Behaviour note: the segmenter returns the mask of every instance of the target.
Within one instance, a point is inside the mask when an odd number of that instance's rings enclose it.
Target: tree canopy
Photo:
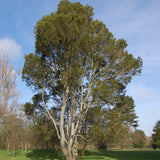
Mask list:
[[[88,128],[89,134],[91,139],[96,146],[97,148],[102,149],[101,147],[106,148],[114,145],[119,146],[123,149],[125,146],[129,141],[129,134],[131,127],[137,127],[137,117],[135,113],[134,107],[135,107],[132,97],[126,96],[121,96],[119,101],[114,106],[106,108],[96,107],[92,108],[88,113],[89,114],[87,118]]]
[[[153,129],[154,133],[153,132],[152,137],[153,141],[152,139],[152,145],[153,149],[155,149],[160,148],[160,120],[158,121],[157,121]]]
[[[135,130],[135,132],[133,134],[133,144],[135,148],[143,148],[145,144],[146,140],[146,138],[145,134],[143,130]]]
[[[114,105],[116,101],[118,101],[121,94],[124,94],[126,85],[130,82],[133,76],[141,72],[142,66],[142,61],[140,57],[136,58],[126,50],[127,45],[126,40],[114,38],[113,34],[107,29],[104,23],[93,18],[93,8],[88,5],[84,6],[78,2],[74,3],[62,0],[59,4],[56,12],[43,17],[37,23],[35,27],[35,52],[25,56],[25,61],[23,69],[22,77],[25,82],[29,86],[41,96],[40,102],[45,111],[54,123],[61,146],[62,151],[68,160],[76,159],[76,153],[77,137],[79,136],[82,125],[85,120],[88,110],[98,104],[100,107],[106,107],[109,105]],[[60,112],[58,118],[51,115],[48,108],[55,107],[60,108]]]

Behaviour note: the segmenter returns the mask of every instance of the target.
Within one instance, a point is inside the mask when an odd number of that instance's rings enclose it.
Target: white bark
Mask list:
[[[96,71],[96,66],[93,65],[93,61],[92,60],[91,68],[89,76],[89,81],[88,88],[84,88],[86,70],[88,63],[88,61],[87,61],[83,71],[82,78],[80,82],[80,86],[78,90],[78,94],[80,95],[80,103],[78,107],[77,108],[77,103],[78,99],[76,99],[77,90],[73,87],[69,88],[66,81],[63,90],[62,99],[63,103],[61,107],[59,124],[57,123],[55,119],[50,113],[46,106],[44,97],[45,83],[44,84],[42,88],[42,98],[44,107],[47,112],[49,117],[51,118],[56,129],[58,138],[60,139],[60,143],[63,154],[66,156],[67,160],[76,160],[77,158],[77,150],[75,149],[77,145],[77,138],[83,123],[86,115],[93,102],[93,96],[91,100],[90,98],[91,92],[92,91],[93,81],[96,75],[95,73]],[[68,98],[70,95],[71,101],[72,102],[68,102]],[[67,108],[67,105],[69,105],[69,108]],[[76,109],[78,108],[79,110]]]

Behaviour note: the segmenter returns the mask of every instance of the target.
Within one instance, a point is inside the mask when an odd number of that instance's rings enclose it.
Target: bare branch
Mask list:
[[[90,141],[82,135],[74,135],[74,137],[80,137],[85,141]]]
[[[42,97],[43,105],[45,109],[48,114],[49,118],[50,117],[54,124],[55,128],[56,129],[58,138],[61,139],[59,131],[57,126],[57,122],[56,121],[50,113],[46,106],[44,98],[44,93],[45,81],[44,84],[42,88]]]
[[[19,94],[17,88],[16,90],[17,84],[17,80],[20,73],[20,70],[14,70],[14,66],[13,65],[9,65],[9,60],[7,55],[3,55],[3,58],[0,58],[0,115],[10,113],[12,113],[16,111],[18,104],[17,106],[17,101]]]

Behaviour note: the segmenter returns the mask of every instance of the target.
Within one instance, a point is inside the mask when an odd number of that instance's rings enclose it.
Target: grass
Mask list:
[[[160,151],[152,151],[154,150],[146,151],[124,151],[126,150],[122,151],[107,151],[103,150],[99,151],[95,151],[91,150],[93,151],[86,151],[85,155],[83,159],[84,160],[159,160],[160,158]]]
[[[48,152],[44,149],[36,149],[32,150],[28,150],[26,154],[24,151],[18,150],[15,152],[15,156],[14,160],[65,160],[65,159],[61,152],[57,150],[49,150]],[[0,160],[13,160],[12,155],[12,154],[10,151],[9,153],[5,150],[0,150]]]
[[[100,151],[92,150],[88,150],[86,151],[85,152],[85,156],[82,158],[79,157],[78,160],[159,160],[160,158],[160,151],[152,151],[154,150],[146,151],[126,151],[128,150],[120,151],[114,151],[98,150]],[[65,159],[61,152],[57,150],[49,150],[47,153],[46,150],[40,149],[37,150],[30,150],[26,153],[22,151],[18,150],[16,152],[16,156],[14,160],[65,160]],[[12,160],[12,153],[9,153],[5,150],[0,150],[0,160]]]

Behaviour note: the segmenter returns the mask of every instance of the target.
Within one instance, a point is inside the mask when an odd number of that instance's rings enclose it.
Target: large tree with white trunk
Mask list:
[[[77,142],[78,144],[77,138],[81,137],[80,132],[82,125],[86,118],[87,112],[98,103],[98,105],[103,106],[112,105],[118,100],[118,96],[124,89],[134,75],[141,72],[142,62],[141,57],[136,59],[130,54],[126,50],[127,45],[125,40],[122,39],[116,40],[111,32],[106,27],[104,23],[98,20],[93,20],[93,8],[89,6],[84,6],[79,3],[72,3],[66,0],[62,0],[59,4],[56,12],[43,17],[37,23],[35,27],[35,52],[25,56],[25,63],[23,69],[23,73],[22,77],[26,84],[34,89],[40,97],[38,105],[43,111],[52,121],[55,127],[58,137],[60,141],[61,149],[67,160],[75,160],[77,155],[76,150]],[[58,115],[54,116],[50,112],[52,107],[56,108],[60,110]]]

